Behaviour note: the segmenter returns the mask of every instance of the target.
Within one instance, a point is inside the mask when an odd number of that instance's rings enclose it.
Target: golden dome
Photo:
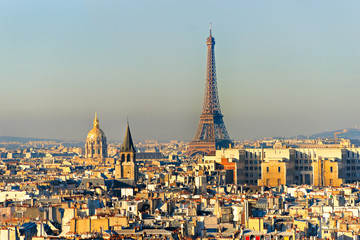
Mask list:
[[[93,125],[93,129],[88,133],[86,140],[89,141],[94,141],[98,140],[101,141],[106,138],[105,134],[104,133],[99,127],[99,120],[97,118],[97,113],[95,113],[95,117]]]

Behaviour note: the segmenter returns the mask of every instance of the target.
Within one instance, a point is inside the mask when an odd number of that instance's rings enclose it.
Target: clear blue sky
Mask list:
[[[360,125],[360,13],[360,1],[313,1],[264,0],[252,1],[138,1],[102,0],[86,1],[13,0],[0,2],[0,135],[76,139],[83,140],[92,126],[94,111],[98,111],[100,125],[109,139],[122,140],[128,116],[135,141],[146,139],[175,139],[192,140],[201,112],[205,79],[206,47],[205,43],[209,30],[209,21],[213,24],[219,93],[221,108],[231,139],[239,139],[306,134]]]

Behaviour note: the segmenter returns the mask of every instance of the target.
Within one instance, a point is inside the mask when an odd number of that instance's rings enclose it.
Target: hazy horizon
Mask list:
[[[225,3],[217,1],[190,1],[172,2],[163,0],[154,2],[108,1],[79,1],[16,0],[0,2],[0,75],[2,90],[0,97],[0,136],[6,136],[84,140],[91,129],[95,111],[97,110],[101,128],[109,139],[122,141],[128,117],[134,140],[154,139],[160,141],[173,139],[192,140],[201,114],[204,90],[206,62],[206,40],[211,22],[216,43],[215,48],[219,97],[225,124],[231,138],[235,140],[280,136],[287,137],[354,127],[360,124],[359,82],[360,70],[357,65],[360,61],[360,16],[358,12],[360,2],[316,1],[289,2],[284,0],[276,1],[230,1]]]

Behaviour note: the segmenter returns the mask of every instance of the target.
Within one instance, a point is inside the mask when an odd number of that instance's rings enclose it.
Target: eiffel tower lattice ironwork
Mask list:
[[[191,156],[198,154],[209,154],[214,153],[216,149],[228,147],[233,144],[229,136],[225,126],[221,112],[217,88],[217,84],[215,62],[215,55],[214,51],[215,41],[210,28],[210,35],[207,39],[206,43],[207,47],[207,62],[206,79],[205,92],[202,112],[200,116],[200,120],[193,140],[189,143],[189,147],[187,153]]]

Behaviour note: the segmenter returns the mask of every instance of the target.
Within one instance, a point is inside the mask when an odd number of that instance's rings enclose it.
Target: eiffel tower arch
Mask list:
[[[207,47],[207,55],[206,78],[205,90],[202,113],[201,112],[199,123],[193,139],[189,144],[189,147],[187,153],[189,156],[193,156],[197,154],[207,155],[215,152],[216,149],[226,148],[233,144],[233,143],[229,136],[223,120],[223,116],[221,113],[220,105],[218,95],[216,73],[214,45],[215,47],[215,41],[210,28],[210,35],[207,39],[206,43]]]

